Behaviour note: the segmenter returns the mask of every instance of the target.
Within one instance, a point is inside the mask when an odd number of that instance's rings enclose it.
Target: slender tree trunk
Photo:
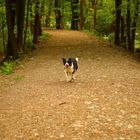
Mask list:
[[[133,20],[131,33],[132,35],[131,44],[132,42],[131,47],[131,49],[129,50],[134,51],[135,40],[135,36],[138,19],[139,13],[139,8],[140,4],[139,0],[136,0],[135,2],[135,6],[134,19]]]
[[[34,34],[33,43],[38,43],[39,29],[40,25],[39,20],[40,20],[39,11],[39,7],[40,1],[38,0],[36,0],[35,7],[35,13],[34,26]]]
[[[83,0],[80,0],[80,30],[83,30],[83,23],[84,25],[83,21],[84,23],[83,14]]]
[[[100,4],[99,4],[101,8],[103,5],[103,0],[100,0]]]
[[[55,0],[55,13],[56,25],[56,29],[61,29],[62,16],[61,9],[61,0]]]
[[[48,13],[46,15],[45,23],[46,27],[50,27],[51,17],[52,4],[51,0],[49,2]]]
[[[88,0],[88,11],[90,11],[91,7],[91,0]],[[90,33],[91,31],[91,24],[92,23],[88,22],[88,29]]]
[[[27,33],[28,28],[28,24],[29,12],[30,2],[29,1],[31,0],[28,0],[27,3],[27,7],[26,20],[25,27],[24,36],[23,47],[23,51],[25,51],[25,46]]]
[[[83,0],[83,28],[86,29],[87,29],[87,22],[85,25],[85,20],[87,17],[88,11],[87,4],[86,0]],[[85,14],[84,15],[84,13],[85,13]]]
[[[93,27],[95,30],[96,26],[96,18],[97,6],[97,0],[94,0],[93,3],[94,15],[93,19],[94,19]]]
[[[78,6],[79,0],[72,0],[71,3],[72,15],[71,28],[73,30],[78,30],[79,14],[78,11]]]
[[[115,0],[116,16],[116,21],[115,34],[115,43],[116,45],[120,45],[120,27],[121,15],[121,11],[120,7],[122,2],[122,0]]]
[[[4,27],[5,29],[4,17],[2,17],[2,29],[1,27],[2,31],[2,39],[4,50],[5,55],[6,54],[6,50],[5,39],[5,34]],[[3,10],[3,5],[2,7],[2,12]]]
[[[126,42],[125,29],[125,22],[123,17],[121,17],[121,46],[124,48],[126,48]]]
[[[17,45],[19,49],[19,52],[22,53],[23,53],[23,37],[24,23],[24,19],[25,5],[25,0],[19,0],[21,1],[17,0],[16,2],[16,6],[17,12],[16,11],[17,15]]]
[[[128,48],[130,51],[132,47],[131,40],[131,21],[130,8],[130,0],[127,0],[127,15],[126,19],[127,31],[127,40]]]
[[[33,20],[34,18],[33,13],[33,9],[32,11],[33,7],[33,0],[29,0],[29,15],[31,20],[30,21],[30,30],[32,35],[34,35],[34,21]]]
[[[41,11],[39,15],[39,36],[43,35],[42,34],[42,29],[41,20],[43,16],[44,10],[44,0],[41,0]]]

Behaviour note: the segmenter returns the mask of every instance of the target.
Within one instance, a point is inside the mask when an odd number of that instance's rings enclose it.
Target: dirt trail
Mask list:
[[[16,72],[8,76],[0,75],[0,139],[3,140],[79,140],[140,140],[140,64],[132,57],[123,50],[111,47],[109,43],[102,42],[90,37],[83,33],[75,31],[55,30],[47,30],[50,35],[49,39],[40,43],[37,49],[27,58],[22,62],[23,66],[16,68]],[[64,75],[61,57],[68,57],[73,56],[79,57],[79,67],[75,81],[71,83],[67,83]],[[14,80],[19,76],[19,80]]]

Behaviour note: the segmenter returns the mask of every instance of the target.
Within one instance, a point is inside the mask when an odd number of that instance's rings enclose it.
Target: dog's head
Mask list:
[[[67,58],[62,58],[63,62],[65,68],[67,68],[71,66],[72,62],[70,58],[66,59]]]
[[[78,58],[77,57],[75,58],[62,58],[63,62],[65,68],[71,67],[77,69],[78,68],[77,64],[78,62]]]

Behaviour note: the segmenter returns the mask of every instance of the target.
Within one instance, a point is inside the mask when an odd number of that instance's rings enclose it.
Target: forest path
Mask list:
[[[136,140],[140,139],[140,64],[126,52],[121,49],[117,49],[112,47],[107,43],[98,40],[83,33],[77,31],[53,30],[46,30],[50,35],[49,39],[39,44],[37,49],[26,59],[22,62],[23,66],[17,68],[15,73],[7,76],[3,75],[0,75],[0,139],[3,140],[82,140]],[[75,56],[79,58],[79,68],[76,74],[76,81],[69,83],[67,83],[64,75],[61,57]]]

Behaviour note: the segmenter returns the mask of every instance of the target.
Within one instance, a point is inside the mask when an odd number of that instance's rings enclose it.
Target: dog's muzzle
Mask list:
[[[65,68],[68,68],[69,66],[70,65],[66,63],[65,66]]]

